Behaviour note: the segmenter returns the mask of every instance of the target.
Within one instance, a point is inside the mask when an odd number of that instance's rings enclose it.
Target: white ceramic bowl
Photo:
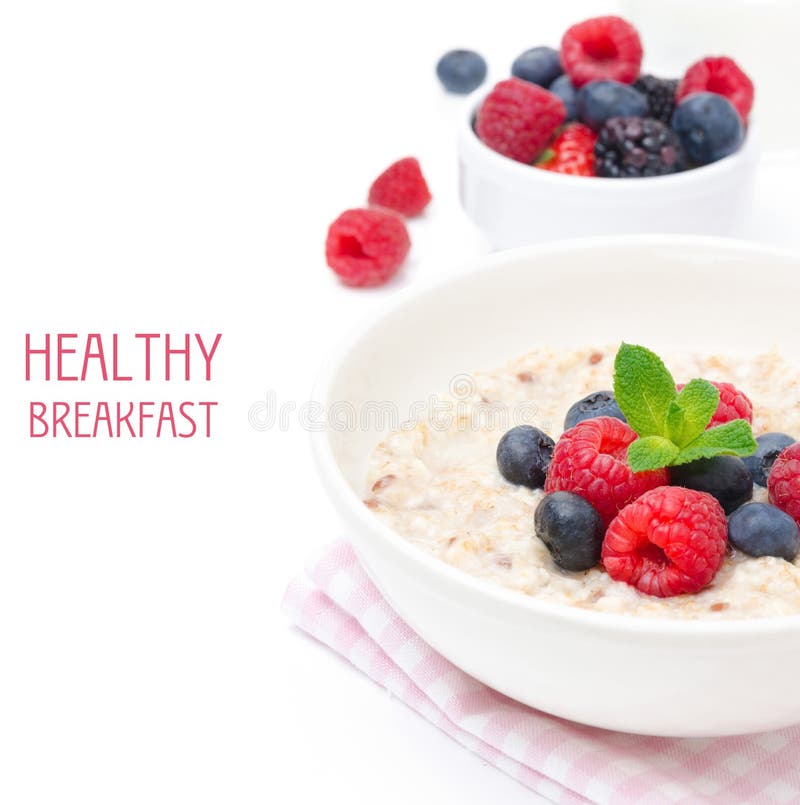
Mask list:
[[[623,234],[666,233],[735,236],[751,211],[758,153],[757,132],[751,124],[744,144],[736,153],[713,164],[669,176],[635,179],[608,179],[570,176],[537,169],[500,155],[482,143],[473,130],[473,119],[486,93],[482,93],[460,124],[458,135],[461,202],[467,214],[483,232],[494,249],[511,248],[559,238]]]
[[[372,416],[356,428],[331,427],[313,434],[314,449],[322,479],[347,524],[351,540],[371,577],[403,618],[439,652],[472,675],[515,699],[556,715],[606,728],[658,735],[723,735],[776,728],[800,721],[800,616],[722,622],[635,618],[549,604],[477,579],[422,552],[383,524],[363,503],[367,459],[381,435]],[[329,411],[339,401],[361,412],[369,401],[392,401],[403,411],[434,392],[444,392],[455,374],[498,366],[542,341],[563,347],[628,339],[660,349],[685,348],[753,351],[778,344],[791,360],[800,361],[796,301],[800,296],[800,258],[735,240],[663,237],[590,239],[495,254],[476,267],[431,288],[407,292],[378,319],[358,329],[335,353],[318,380],[316,399]]]

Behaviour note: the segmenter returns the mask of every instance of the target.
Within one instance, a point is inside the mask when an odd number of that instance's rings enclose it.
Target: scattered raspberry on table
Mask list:
[[[618,419],[610,417],[599,417],[581,422],[561,436],[554,450],[545,486],[545,492],[566,491],[580,495],[595,507],[606,525],[627,505],[649,490],[669,483],[669,475],[666,469],[634,473],[627,462],[627,448],[639,437],[632,428]]]
[[[699,592],[711,582],[722,564],[727,544],[727,521],[721,505],[709,494],[679,487],[665,486],[647,492],[622,510],[608,527],[602,549],[602,563],[612,578],[632,585],[645,594],[662,597]]]
[[[369,204],[390,209],[407,217],[413,217],[421,214],[431,200],[431,194],[417,158],[407,157],[392,164],[375,180],[370,188],[368,198]]]
[[[329,227],[325,248],[327,263],[347,286],[360,287],[381,285],[395,275],[407,256],[411,243],[404,221],[396,213],[381,209],[349,209],[342,213]]]

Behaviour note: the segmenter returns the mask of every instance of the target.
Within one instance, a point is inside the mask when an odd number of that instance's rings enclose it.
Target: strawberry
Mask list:
[[[566,125],[536,163],[535,167],[553,172],[578,176],[595,176],[594,165],[595,161],[594,148],[597,136],[589,127],[579,123]]]

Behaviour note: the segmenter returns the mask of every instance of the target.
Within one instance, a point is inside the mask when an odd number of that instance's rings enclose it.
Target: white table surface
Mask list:
[[[248,408],[273,391],[279,403],[304,402],[327,345],[401,287],[427,281],[486,250],[457,205],[453,128],[464,104],[439,92],[432,69],[441,51],[471,45],[488,56],[496,79],[524,47],[556,40],[567,23],[594,13],[597,4],[441,3],[197,3],[151,0],[126,5],[35,1],[7,8],[0,29],[3,167],[0,173],[0,258],[7,284],[0,300],[0,355],[5,378],[0,410],[5,520],[0,542],[0,800],[11,803],[94,802],[469,803],[535,803],[531,792],[465,751],[332,654],[290,627],[278,608],[283,589],[311,549],[338,535],[341,528],[314,475],[305,433],[293,416],[288,428],[257,432],[248,423]],[[24,333],[223,332],[212,383],[25,383]],[[370,180],[392,160],[408,154],[419,156],[436,198],[427,216],[411,225],[414,253],[401,279],[384,289],[359,293],[339,287],[324,264],[321,251],[327,225],[342,209],[362,203]],[[213,440],[33,440],[26,437],[26,405],[32,399],[137,399],[218,399]],[[762,174],[756,236],[786,241],[792,189],[781,166]]]

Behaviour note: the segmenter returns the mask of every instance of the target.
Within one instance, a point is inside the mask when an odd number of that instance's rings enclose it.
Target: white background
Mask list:
[[[278,609],[283,590],[311,550],[340,534],[337,519],[316,481],[304,432],[294,417],[288,430],[255,431],[248,423],[248,408],[273,391],[279,404],[306,400],[324,351],[354,322],[408,283],[422,283],[485,249],[458,206],[453,130],[465,104],[440,92],[432,70],[439,54],[452,47],[471,46],[487,55],[493,79],[503,78],[516,53],[534,44],[555,43],[569,22],[609,9],[594,2],[303,3],[229,2],[46,3],[33,1],[6,5],[0,18],[0,225],[2,394],[0,398],[3,524],[0,533],[0,801],[13,803],[202,802],[531,802],[531,793],[458,747],[329,652],[292,630]],[[326,225],[344,208],[362,203],[371,179],[397,157],[418,155],[436,198],[425,220],[411,223],[413,253],[403,275],[384,290],[360,292],[340,288],[323,262]],[[134,332],[223,334],[209,382],[56,383],[24,382],[24,333],[119,333],[135,373]],[[32,440],[26,436],[28,400],[218,400],[212,440]]]

